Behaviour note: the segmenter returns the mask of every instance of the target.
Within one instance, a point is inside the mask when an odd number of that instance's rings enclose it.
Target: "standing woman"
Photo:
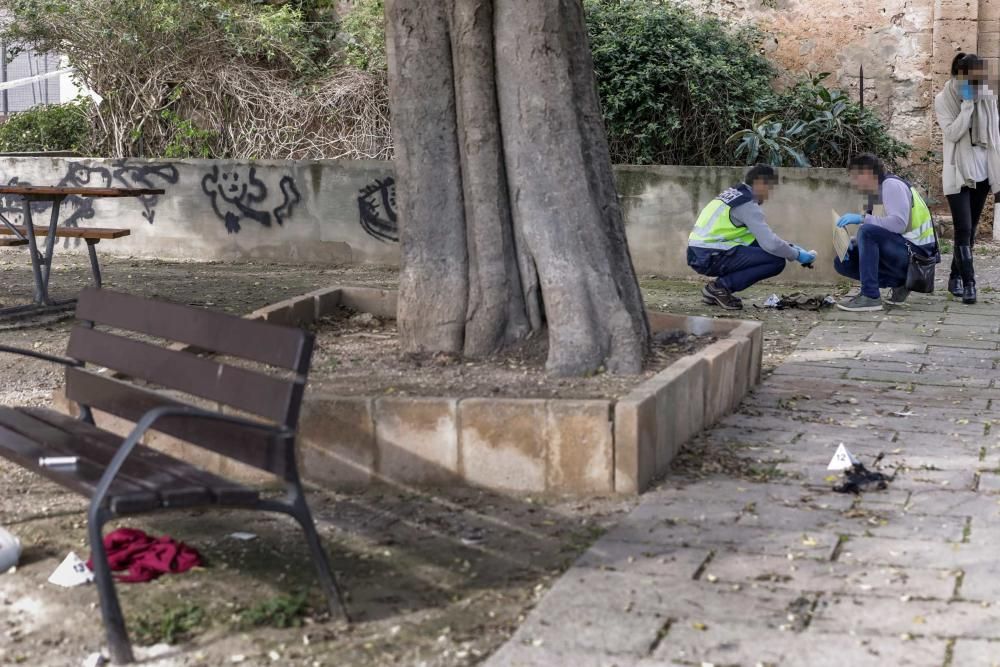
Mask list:
[[[1000,190],[1000,116],[995,93],[986,86],[986,63],[974,54],[959,53],[952,62],[951,71],[952,77],[935,99],[935,110],[943,135],[943,190],[949,203],[953,219],[955,246],[948,287],[950,292],[967,304],[976,304],[977,294],[972,252],[979,220],[992,182],[994,191]]]

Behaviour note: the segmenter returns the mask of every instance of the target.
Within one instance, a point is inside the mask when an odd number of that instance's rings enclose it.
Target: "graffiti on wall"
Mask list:
[[[168,185],[176,185],[180,179],[176,166],[167,163],[129,164],[125,159],[114,161],[111,166],[91,165],[80,162],[68,162],[66,171],[58,183],[58,187],[130,187],[163,188]],[[70,214],[59,222],[64,227],[78,227],[80,221],[93,218],[95,214],[93,198],[70,195],[60,209]],[[0,213],[12,221],[20,221],[23,211],[23,202],[19,196],[2,196],[0,200]],[[154,222],[159,196],[151,195],[137,198],[143,207],[143,216],[150,224]],[[32,212],[43,212],[51,208],[51,202],[34,202],[32,206]],[[15,176],[6,180],[6,184],[28,186],[32,183]]]
[[[367,234],[383,242],[399,242],[399,235],[396,208],[396,196],[395,181],[391,176],[383,179],[378,179],[361,190],[358,199],[361,226]]]
[[[280,226],[291,216],[296,205],[300,203],[302,198],[294,180],[291,176],[283,176],[278,185],[280,204],[274,207],[264,204],[269,195],[267,184],[256,176],[256,168],[220,170],[219,166],[213,166],[211,171],[204,176],[202,183],[203,190],[210,199],[215,213],[225,224],[227,231],[232,234],[241,232],[241,222],[245,220],[255,221],[266,227],[271,227],[273,220]]]

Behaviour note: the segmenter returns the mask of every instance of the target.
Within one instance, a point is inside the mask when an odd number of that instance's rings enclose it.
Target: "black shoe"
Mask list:
[[[964,293],[964,284],[962,278],[959,276],[953,276],[949,278],[948,285],[948,291],[957,298],[962,298]]]
[[[705,303],[712,305],[717,305],[727,310],[742,310],[743,306],[742,301],[736,297],[728,290],[714,281],[704,286],[702,292]]]
[[[962,276],[963,284],[962,301],[966,304],[971,305],[977,303],[977,294],[974,265],[973,258],[970,246],[958,246],[956,250],[958,261]]]
[[[963,303],[969,305],[977,304],[977,291],[976,284],[973,280],[972,282],[965,282],[962,298]]]
[[[906,301],[911,291],[904,287],[891,288],[890,296],[885,299],[885,303],[892,305],[903,305]]]

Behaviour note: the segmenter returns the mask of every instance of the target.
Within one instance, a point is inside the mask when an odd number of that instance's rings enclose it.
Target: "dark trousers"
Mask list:
[[[763,280],[779,275],[786,267],[786,260],[766,252],[756,243],[749,246],[740,246],[724,251],[688,247],[688,265],[701,275],[717,278],[716,283],[733,293],[742,291]]]
[[[861,291],[863,295],[876,299],[880,297],[880,288],[893,288],[905,285],[909,261],[909,244],[901,235],[871,224],[862,224],[845,261],[836,258],[834,263],[835,270],[841,275],[861,282]]]
[[[954,229],[954,241],[956,247],[967,246],[974,246],[978,226],[985,203],[990,191],[989,181],[978,182],[976,188],[963,187],[958,194],[946,195],[951,210]],[[958,253],[955,251],[951,267],[951,277],[955,278],[961,275],[957,259]]]

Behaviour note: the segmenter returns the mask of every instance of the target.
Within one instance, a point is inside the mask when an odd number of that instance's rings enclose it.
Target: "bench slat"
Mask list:
[[[0,238],[0,247],[12,247],[28,245],[28,241],[20,239],[15,237],[9,238],[3,237],[5,238]]]
[[[285,421],[295,385],[293,381],[285,380],[199,357],[191,353],[171,350],[151,344],[79,325],[72,330],[67,352],[70,357],[100,366],[165,387],[217,402],[281,423]]]
[[[191,443],[283,478],[288,474],[285,455],[287,444],[273,441],[268,433],[239,425],[182,417],[164,418],[156,424],[155,430]],[[66,372],[66,395],[71,400],[134,422],[138,421],[149,410],[162,406],[185,407],[184,403],[172,399],[162,394],[140,388],[78,368],[68,368]]]
[[[57,227],[55,236],[59,238],[75,238],[109,240],[125,237],[131,234],[130,229],[114,228],[97,228]],[[49,231],[47,226],[34,226],[35,236],[47,236]],[[27,227],[22,225],[14,225],[15,229],[23,236],[27,236]],[[4,225],[0,225],[0,234],[7,235],[13,235],[13,231]]]
[[[112,507],[120,506],[124,503],[134,509],[138,499],[147,510],[157,506],[176,507],[211,503],[212,499],[210,491],[203,485],[160,471],[134,454],[126,460],[117,478],[141,491],[125,493],[114,491],[107,496]],[[102,475],[118,448],[102,447],[36,419],[22,412],[0,407],[0,425],[37,443],[50,456],[76,456],[87,464],[87,469],[97,469]],[[41,469],[36,459],[33,468]],[[152,507],[145,507],[150,500],[154,501]],[[62,474],[73,474],[70,470]]]
[[[80,319],[188,344],[206,350],[296,371],[306,370],[300,366],[307,363],[311,349],[311,334],[300,330],[193,307],[154,301],[131,295],[88,287],[79,293],[76,316]]]
[[[0,452],[7,458],[27,469],[35,472],[83,496],[92,497],[104,470],[87,459],[81,459],[76,467],[68,468],[40,467],[39,458],[54,455],[72,455],[71,453],[45,448],[29,438],[15,431],[0,426]],[[158,505],[159,499],[155,494],[124,479],[118,479],[112,485],[109,495],[128,497],[144,509],[152,509]]]
[[[176,481],[170,485],[176,489],[185,481],[210,490],[219,504],[247,504],[257,499],[259,494],[256,490],[246,487],[190,465],[150,447],[141,446],[137,448],[129,458],[138,460],[160,473],[169,475]],[[117,435],[58,412],[41,408],[25,408],[21,411],[40,421],[74,435],[93,447],[102,448],[113,456],[123,440]],[[168,488],[165,492],[161,491],[168,506],[172,505],[171,500],[177,501],[174,493]]]

